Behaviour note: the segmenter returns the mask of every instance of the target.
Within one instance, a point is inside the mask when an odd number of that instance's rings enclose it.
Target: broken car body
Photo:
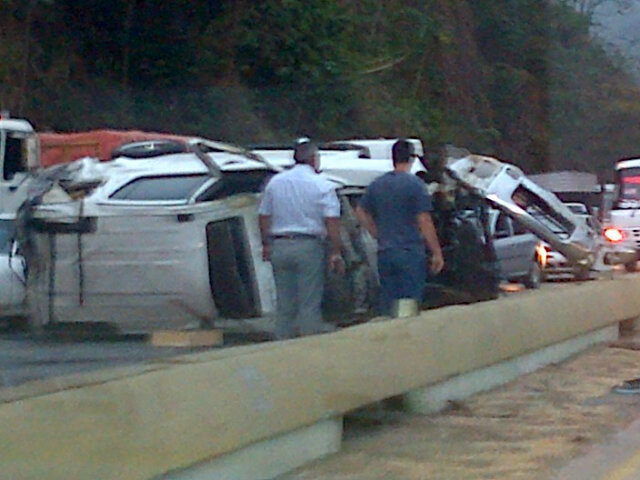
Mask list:
[[[500,162],[490,157],[475,155],[467,155],[452,161],[448,167],[448,172],[451,177],[486,199],[497,208],[517,219],[527,228],[558,251],[565,255],[570,262],[588,269],[594,265],[596,259],[594,249],[593,235],[587,225],[553,194],[543,189],[527,178],[518,167]]]
[[[21,243],[29,266],[28,287],[30,323],[36,330],[54,324],[70,322],[109,323],[124,331],[148,331],[153,329],[211,325],[218,319],[242,319],[268,316],[275,308],[275,291],[270,264],[262,261],[257,212],[260,190],[271,175],[293,163],[291,149],[260,149],[252,151],[202,139],[191,139],[183,145],[140,145],[121,148],[112,161],[100,163],[93,158],[45,169],[30,185],[31,196],[20,212]],[[430,184],[436,207],[434,216],[445,254],[446,269],[426,286],[427,306],[495,298],[500,277],[487,220],[487,203],[518,219],[529,229],[564,251],[571,260],[591,266],[593,253],[580,242],[580,228],[553,195],[534,187],[517,168],[486,157],[449,158],[448,177],[442,184]],[[376,290],[375,243],[354,220],[353,207],[369,182],[392,167],[390,158],[366,158],[360,146],[321,150],[321,173],[336,183],[342,209],[347,274],[341,278],[329,277],[324,312],[345,316],[372,311]],[[544,212],[569,230],[565,239],[548,229],[542,215],[534,216],[512,201],[513,193],[524,191],[533,206],[544,206]],[[424,166],[416,161],[413,172],[426,178]]]
[[[158,327],[173,328],[211,324],[215,318],[249,318],[267,315],[274,310],[275,294],[270,264],[262,261],[257,216],[258,193],[271,175],[293,163],[291,150],[266,158],[240,148],[201,139],[194,139],[168,153],[171,146],[166,142],[150,145],[121,150],[118,158],[102,163],[89,158],[44,170],[32,183],[31,196],[21,213],[21,240],[30,268],[28,281],[30,322],[35,329],[63,322],[111,323],[126,331],[147,331]],[[342,188],[355,168],[374,177],[380,174],[376,161],[352,159],[354,152],[328,152],[324,174]],[[365,254],[347,241],[352,271],[361,271]],[[343,212],[349,209],[349,203],[342,194]]]

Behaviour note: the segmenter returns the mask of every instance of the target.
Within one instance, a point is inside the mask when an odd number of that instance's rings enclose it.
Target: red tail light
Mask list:
[[[616,228],[611,227],[604,229],[604,237],[610,242],[614,243],[618,243],[624,240],[624,233],[620,230]]]

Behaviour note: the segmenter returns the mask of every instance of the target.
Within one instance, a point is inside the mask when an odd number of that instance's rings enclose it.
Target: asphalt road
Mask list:
[[[575,459],[562,469],[553,480],[636,480],[640,478],[640,419],[637,419],[626,429],[610,437],[604,442],[591,448],[586,455]]]
[[[203,350],[195,349],[164,347],[156,347],[147,343],[143,338],[126,338],[96,341],[61,339],[35,339],[23,333],[4,333],[0,334],[0,388],[14,387],[29,381],[114,367],[136,364],[144,364],[155,359]]]
[[[26,382],[101,369],[131,365],[141,365],[159,358],[174,356],[220,347],[181,348],[153,346],[145,335],[118,335],[109,330],[100,329],[88,330],[83,326],[77,328],[67,326],[63,330],[55,331],[44,338],[38,338],[12,328],[8,325],[0,323],[0,388],[14,387]],[[224,347],[266,341],[269,337],[260,329],[266,327],[259,322],[252,324],[235,321],[227,325],[219,324],[224,330]],[[521,285],[511,283],[511,288],[507,288],[502,295],[515,295],[526,294]],[[541,288],[556,288],[558,284],[544,285]],[[563,282],[568,288],[573,282]]]

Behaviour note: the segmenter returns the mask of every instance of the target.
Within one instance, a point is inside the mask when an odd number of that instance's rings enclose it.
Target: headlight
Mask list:
[[[625,236],[623,231],[619,229],[613,227],[609,227],[604,230],[603,234],[606,240],[612,243],[618,243],[624,240]]]

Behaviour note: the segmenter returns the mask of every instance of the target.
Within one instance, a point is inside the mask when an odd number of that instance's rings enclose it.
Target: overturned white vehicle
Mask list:
[[[20,240],[29,268],[27,285],[30,325],[37,331],[49,326],[71,323],[111,324],[126,332],[214,325],[217,319],[243,319],[267,316],[274,310],[275,292],[270,264],[262,261],[256,209],[261,189],[270,176],[293,163],[291,150],[263,149],[251,151],[201,138],[186,142],[164,141],[125,145],[116,154],[109,163],[86,159],[44,170],[31,185],[30,198],[19,213]],[[446,174],[436,179],[417,161],[412,171],[430,184],[436,207],[434,215],[445,257],[445,270],[425,285],[426,307],[496,298],[500,279],[495,252],[487,226],[487,202],[513,216],[585,269],[591,267],[593,253],[581,242],[579,226],[574,225],[571,212],[557,205],[552,194],[533,188],[517,168],[485,157],[448,158]],[[343,317],[374,310],[377,284],[374,241],[356,224],[352,206],[372,180],[392,167],[390,158],[371,158],[370,146],[394,141],[384,140],[366,147],[364,142],[351,141],[321,149],[321,173],[336,183],[341,202],[347,273],[343,278],[329,278],[324,308]],[[534,217],[512,202],[513,194],[523,192],[540,213]],[[544,225],[548,220],[561,224],[570,234],[563,240]]]
[[[67,323],[99,323],[116,325],[122,331],[135,332],[161,328],[209,325],[216,319],[261,317],[274,311],[275,293],[270,264],[262,261],[257,216],[258,193],[271,175],[293,163],[292,150],[261,150],[259,154],[229,145],[202,139],[193,139],[187,142],[164,141],[129,144],[117,150],[113,160],[101,163],[88,158],[44,170],[31,184],[30,198],[20,211],[21,243],[29,264],[28,301],[31,327],[36,331],[48,326]],[[344,308],[361,311],[370,308],[371,294],[367,290],[375,280],[368,268],[367,250],[360,241],[349,201],[352,194],[391,167],[390,159],[361,158],[358,148],[341,151],[322,151],[322,173],[338,185],[345,220],[352,219],[345,229],[346,258],[350,279],[362,286],[353,296],[357,304],[345,306],[350,300],[336,299]]]

